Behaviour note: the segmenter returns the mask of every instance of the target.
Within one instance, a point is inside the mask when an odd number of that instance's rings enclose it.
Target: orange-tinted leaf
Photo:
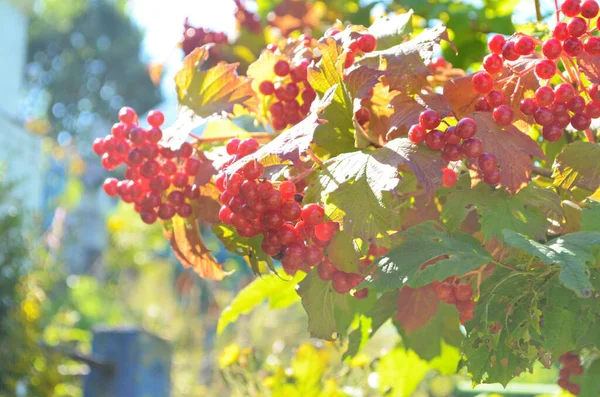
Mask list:
[[[588,55],[585,51],[577,57],[577,61],[581,70],[587,78],[587,79],[593,83],[600,83],[600,56],[594,56]]]
[[[194,217],[202,224],[206,223],[215,224],[220,222],[218,214],[221,206],[219,199],[220,193],[214,184],[210,183],[199,187],[200,197],[192,202],[194,209]]]
[[[505,187],[511,193],[515,193],[526,186],[531,176],[531,172],[533,165],[533,156],[542,159],[546,158],[538,144],[527,135],[523,133],[513,125],[503,126],[498,125],[493,119],[491,113],[487,112],[477,112],[470,115],[476,122],[478,127],[476,137],[482,140],[485,151],[494,154],[498,160],[502,173],[501,185]]]
[[[279,29],[283,36],[287,36],[294,31],[299,31],[312,30],[320,25],[320,20],[324,15],[325,10],[306,1],[302,0],[284,0],[274,9],[272,17],[269,18],[269,24]]]
[[[190,108],[200,117],[207,117],[216,113],[231,112],[235,104],[242,104],[254,97],[255,93],[251,88],[250,79],[236,74],[237,64],[220,63],[207,70],[202,70],[203,64],[207,61],[209,53],[207,45],[196,49],[185,58],[182,69],[174,76],[180,105]]]
[[[378,83],[379,79],[385,73],[379,70],[370,68],[365,66],[358,66],[351,69],[346,75],[344,82],[353,99],[361,99],[367,96],[372,88]]]
[[[438,309],[440,301],[436,293],[433,284],[428,285],[414,289],[406,286],[401,289],[398,295],[398,310],[396,319],[407,332],[415,331],[426,325],[436,313]]]
[[[177,215],[172,220],[171,224],[164,229],[166,238],[170,241],[173,252],[177,258],[185,268],[191,267],[200,277],[215,280],[221,280],[231,272],[224,272],[220,264],[218,264],[208,248],[204,244],[203,240],[196,221],[189,223]]]

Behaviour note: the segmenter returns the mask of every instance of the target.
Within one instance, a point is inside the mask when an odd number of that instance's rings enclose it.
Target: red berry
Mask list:
[[[535,97],[536,101],[539,106],[549,107],[552,103],[554,100],[554,91],[548,86],[543,86],[539,88],[538,88],[535,93]]]
[[[369,290],[367,288],[363,288],[354,292],[353,297],[360,300],[365,299],[368,295]]]
[[[595,36],[591,36],[593,37],[588,38],[584,44],[584,50],[590,55],[595,56],[600,55],[600,38]]]
[[[500,169],[496,168],[491,171],[486,173],[484,173],[484,177],[483,179],[485,183],[492,185],[498,184],[500,182],[501,178],[501,173]]]
[[[426,129],[420,125],[416,124],[412,126],[411,126],[408,133],[408,137],[410,141],[416,144],[419,144],[425,141],[425,140],[427,133]]]
[[[542,53],[549,59],[553,60],[559,58],[562,51],[562,46],[560,40],[554,39],[549,39],[544,42],[542,46]]]
[[[275,74],[282,77],[288,75],[290,72],[290,67],[289,63],[285,60],[280,60],[276,62],[274,66],[274,70]]]
[[[250,180],[258,179],[262,175],[264,170],[264,166],[259,162],[255,160],[251,160],[246,164],[242,167],[242,172],[245,177]]]
[[[193,208],[190,204],[184,203],[176,208],[176,210],[177,214],[183,218],[187,218],[191,216],[193,212]]]
[[[587,30],[587,23],[584,18],[576,17],[572,19],[571,20],[567,25],[567,28],[569,32],[572,37],[581,37]]]
[[[478,165],[480,169],[484,174],[492,172],[493,170],[497,168],[498,164],[498,162],[496,156],[490,153],[485,152],[480,155],[478,159]]]
[[[123,123],[129,125],[133,124],[136,119],[137,119],[137,115],[135,111],[132,108],[128,107],[124,107],[119,110],[118,116],[119,120]]]
[[[541,79],[551,79],[555,74],[557,70],[556,66],[553,61],[547,60],[541,60],[536,64],[535,68],[535,72],[537,76]]]
[[[363,125],[367,123],[370,119],[370,112],[367,108],[361,107],[360,109],[356,111],[355,116],[357,122],[361,125]]]
[[[294,183],[290,181],[284,181],[279,185],[278,189],[281,194],[283,199],[286,200],[293,198],[296,192],[296,187]]]
[[[516,41],[515,46],[515,52],[519,54],[520,55],[528,55],[532,54],[535,49],[535,43],[534,41],[531,37],[527,36],[522,36]]]
[[[456,145],[461,142],[461,138],[456,132],[456,127],[454,126],[450,126],[446,129],[445,134],[445,136],[447,144],[451,144]]]
[[[155,223],[157,219],[157,215],[155,211],[151,210],[143,210],[140,212],[140,216],[143,222],[147,224],[151,224]]]
[[[485,97],[481,97],[476,100],[475,106],[475,110],[477,111],[481,111],[485,112],[492,111],[493,108],[490,105]]]
[[[505,60],[512,61],[519,59],[520,55],[516,52],[515,47],[515,43],[511,41],[508,41],[503,47],[502,52],[502,56],[503,56]]]
[[[318,268],[318,274],[321,279],[325,281],[329,281],[333,279],[335,274],[337,273],[337,270],[333,265],[329,266],[324,264],[328,262],[328,260],[326,257]]]
[[[302,219],[309,225],[316,225],[322,223],[324,216],[324,209],[319,205],[315,203],[310,203],[312,204],[305,205],[302,210],[301,215]]]
[[[439,115],[435,110],[427,109],[419,114],[419,123],[424,129],[431,130],[435,128],[440,124],[441,120]]]
[[[561,5],[561,10],[564,15],[568,17],[573,17],[579,14],[580,10],[580,1],[578,0],[565,0]]]
[[[140,168],[140,174],[144,177],[149,179],[157,175],[160,171],[160,166],[158,162],[154,160],[146,160],[148,161],[144,162]]]
[[[492,90],[486,95],[486,99],[490,106],[494,107],[494,108],[504,104],[506,102],[504,94],[500,91],[496,90]]]
[[[495,34],[488,43],[488,46],[491,52],[495,54],[501,54],[502,52],[503,46],[504,46],[506,42],[505,37],[499,34]]]
[[[165,220],[171,219],[175,214],[176,212],[175,207],[170,204],[166,203],[164,203],[159,206],[157,213],[159,218]]]
[[[344,68],[348,68],[352,66],[353,65],[355,60],[355,56],[353,52],[351,51],[346,51],[345,53]]]
[[[153,110],[148,113],[147,118],[148,123],[153,127],[160,127],[164,122],[164,114],[159,110]]]
[[[554,38],[560,41],[564,41],[568,39],[570,36],[570,34],[568,30],[567,25],[565,22],[560,22],[562,23],[557,24],[555,28],[554,27],[553,36]]]
[[[371,52],[375,50],[377,46],[377,40],[373,35],[369,34],[365,34],[363,35],[357,39],[357,43],[360,50],[366,53]]]
[[[284,106],[282,102],[275,102],[270,105],[269,109],[273,117],[277,118],[281,118],[284,114]]]
[[[594,0],[586,0],[582,3],[581,4],[580,9],[581,15],[585,18],[591,19],[596,17],[600,11],[598,3]]]
[[[242,157],[246,156],[253,153],[257,151],[260,146],[260,145],[256,139],[252,138],[246,138],[241,141],[238,147],[237,154]]]
[[[542,126],[547,125],[553,122],[554,120],[554,116],[552,112],[547,108],[545,108],[541,107],[536,110],[534,114],[534,118],[537,123]]]
[[[103,188],[104,191],[108,196],[115,197],[118,195],[117,189],[117,185],[119,181],[115,178],[109,178],[104,181]]]
[[[274,130],[279,131],[285,129],[288,124],[286,120],[281,118],[273,118],[272,122],[273,128]]]
[[[299,237],[294,227],[291,223],[284,223],[277,232],[278,239],[282,245],[289,245]]]
[[[600,102],[595,101],[591,101],[586,105],[585,114],[588,118],[595,119],[600,117]]]
[[[535,111],[537,107],[533,98],[526,98],[521,101],[520,105],[520,109],[523,114],[528,115],[532,115]]]
[[[347,273],[339,271],[334,273],[332,280],[333,289],[340,294],[344,294],[350,291],[352,288],[349,281]]]
[[[479,93],[484,94],[490,92],[493,88],[493,78],[486,72],[478,72],[472,76],[471,82],[474,90]]]
[[[575,113],[582,113],[585,109],[586,104],[584,98],[580,96],[576,96],[567,103],[569,110],[574,112]],[[590,93],[591,95],[593,100],[595,100],[594,95],[590,89]],[[592,90],[594,88],[593,84],[592,86]]]
[[[452,161],[457,161],[461,159],[462,157],[462,153],[460,149],[460,145],[456,144],[451,144],[447,143],[444,147],[443,149],[442,156],[443,159],[449,162]]]
[[[310,266],[315,266],[320,264],[323,258],[323,254],[322,249],[313,244],[308,244],[304,249],[304,255],[305,255],[304,259],[306,263]]]
[[[483,152],[483,145],[482,141],[476,138],[470,138],[463,141],[461,148],[461,150],[466,157],[471,158],[478,158]]]
[[[578,130],[583,131],[589,128],[591,123],[591,119],[585,115],[578,113],[577,113],[572,116],[571,120],[571,124],[574,129]]]
[[[513,117],[513,110],[505,105],[502,105],[494,109],[493,113],[493,117],[496,122],[501,125],[508,125],[512,123]]]
[[[267,96],[273,94],[275,90],[274,83],[268,80],[265,80],[260,83],[259,88],[260,93]]]
[[[503,61],[501,56],[497,54],[490,54],[483,58],[483,67],[489,74],[494,75],[500,73],[503,69]]]
[[[571,394],[575,395],[579,395],[581,391],[581,389],[580,385],[572,383],[569,383],[566,388]]]
[[[333,222],[328,222],[324,223],[315,225],[315,237],[322,241],[330,241],[335,233],[338,229],[337,225]]]
[[[443,168],[442,185],[447,188],[451,187],[455,185],[457,181],[457,175],[455,171],[451,169],[447,168]]]
[[[104,143],[104,139],[100,138],[96,138],[93,142],[92,146],[93,152],[99,156],[101,156],[106,152]]]
[[[289,221],[292,222],[296,221],[300,218],[302,211],[300,204],[293,200],[289,200],[284,202],[281,206],[281,215],[285,221]]]
[[[316,94],[315,90],[310,87],[309,87],[305,89],[304,89],[301,95],[302,99],[305,103],[312,103],[315,98],[316,98]]]
[[[292,82],[287,84],[283,86],[283,96],[284,100],[290,102],[290,101],[294,101],[297,96],[299,95],[300,91],[298,85]]]
[[[477,125],[475,121],[469,117],[465,117],[458,121],[456,128],[456,135],[463,139],[467,139],[472,137],[476,134],[477,130]]]
[[[265,206],[266,204],[267,209],[273,210],[277,210],[279,209],[281,205],[283,200],[281,194],[277,191],[272,191],[264,200]]]
[[[444,135],[441,131],[437,130],[433,130],[428,133],[427,133],[425,141],[426,145],[432,150],[441,150],[445,145],[446,144]]]
[[[577,57],[583,52],[584,48],[582,43],[579,39],[571,37],[564,41],[563,45],[563,49],[566,54],[571,57]]]

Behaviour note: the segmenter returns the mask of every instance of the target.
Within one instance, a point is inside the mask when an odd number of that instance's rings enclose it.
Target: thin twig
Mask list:
[[[553,173],[552,170],[539,167],[533,167],[532,170],[533,173],[537,175],[544,176],[544,177],[551,178]]]
[[[594,143],[596,142],[595,138],[591,130],[589,128],[584,131],[584,132],[589,142]]]
[[[534,0],[535,5],[536,17],[537,21],[540,22],[544,19],[543,18],[541,11],[540,2],[539,0]]]
[[[316,155],[312,150],[313,149],[308,148],[306,151],[306,152],[311,158],[314,162],[320,166],[323,166],[323,163]]]

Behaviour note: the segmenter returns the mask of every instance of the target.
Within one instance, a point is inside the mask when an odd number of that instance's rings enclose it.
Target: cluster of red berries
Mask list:
[[[560,356],[559,360],[562,365],[559,374],[558,384],[561,388],[565,389],[574,395],[578,395],[581,392],[580,387],[578,384],[570,382],[570,377],[574,375],[575,376],[579,376],[583,374],[584,368],[581,364],[579,355],[572,352],[568,352]]]
[[[92,150],[101,157],[101,165],[108,170],[113,170],[123,164],[127,165],[125,179],[107,178],[102,186],[106,194],[112,197],[119,196],[125,203],[134,203],[134,209],[145,223],[152,224],[159,218],[165,220],[170,219],[176,215],[186,218],[192,216],[193,210],[190,202],[198,198],[200,193],[194,181],[200,166],[200,161],[192,156],[194,152],[193,146],[186,142],[176,151],[157,145],[163,136],[160,127],[164,121],[164,115],[158,110],[149,112],[147,120],[151,127],[147,129],[138,126],[138,117],[134,110],[128,107],[123,107],[118,114],[120,122],[113,125],[110,135],[94,140]]]
[[[307,69],[309,64],[309,60],[303,60],[296,65],[292,66],[287,60],[281,59],[274,64],[274,72],[276,76],[276,81],[266,80],[262,81],[259,86],[259,92],[270,100],[274,97],[274,101],[270,104],[269,109],[271,116],[271,123],[274,129],[278,131],[285,129],[289,125],[293,126],[304,119],[309,112],[312,103],[316,97],[316,93],[307,80]],[[298,100],[302,99],[302,105]]]
[[[501,175],[497,159],[492,153],[484,152],[483,143],[480,139],[474,137],[477,131],[477,124],[473,119],[466,117],[459,120],[456,126],[447,126],[445,133],[438,129],[441,123],[441,117],[437,112],[431,109],[427,109],[419,115],[419,123],[410,127],[408,137],[411,142],[418,144],[425,143],[431,150],[442,151],[442,159],[447,162],[459,161],[464,157],[470,160],[476,161],[486,183],[493,185],[499,183]],[[457,179],[456,173],[452,169],[444,168],[442,181],[444,187],[449,187],[455,184]]]
[[[259,16],[254,13],[249,11],[242,2],[241,0],[233,0],[236,6],[235,13],[236,20],[239,26],[244,28],[250,32],[255,34],[259,34],[262,29]]]
[[[190,54],[193,50],[201,46],[209,43],[220,44],[228,44],[228,38],[226,34],[222,32],[216,32],[209,29],[200,27],[196,28],[189,24],[187,17],[184,23],[184,31],[183,38],[181,43],[183,52],[186,55]],[[211,56],[217,55],[214,47],[209,50]]]
[[[505,61],[515,61],[521,57],[533,54],[539,46],[543,58],[535,63],[534,72],[539,79],[546,80],[546,84],[537,90],[534,98],[524,98],[519,105],[520,111],[527,116],[533,116],[535,122],[541,126],[543,137],[548,141],[556,141],[562,137],[563,131],[569,124],[576,130],[585,131],[590,127],[591,120],[600,117],[600,96],[596,83],[589,88],[579,87],[580,93],[569,83],[562,83],[552,88],[549,80],[560,72],[557,66],[559,60],[563,62],[568,70],[575,69],[575,74],[579,75],[577,64],[571,60],[585,52],[591,56],[600,55],[600,39],[590,33],[598,27],[599,20],[592,27],[588,20],[596,18],[599,12],[599,6],[596,0],[566,0],[561,6],[561,12],[570,20],[558,23],[553,32],[552,37],[544,41],[522,34],[507,40],[501,35],[494,35],[488,43],[491,53],[484,58],[483,63],[484,71],[474,74],[471,81],[475,91],[484,95],[476,102],[476,111],[493,111],[493,118],[499,125],[510,125],[514,118],[512,107],[507,104],[507,100],[502,92],[494,89],[494,77],[504,72]],[[589,94],[590,101],[586,100],[586,90]]]
[[[458,311],[461,324],[464,324],[473,318],[473,314],[476,304],[472,299],[473,297],[473,290],[471,284],[463,283],[459,283],[459,279],[455,277],[451,277],[441,282],[434,282],[437,297],[445,303],[455,305]]]
[[[221,192],[221,200],[222,206],[219,212],[219,218],[224,224],[233,225],[241,236],[250,237],[263,234],[261,248],[266,254],[281,260],[283,267],[288,274],[294,274],[299,270],[308,271],[324,261],[323,251],[339,228],[337,223],[324,220],[324,208],[314,202],[301,207],[303,195],[297,192],[296,184],[288,180],[281,182],[276,186],[268,180],[261,180],[264,168],[257,160],[251,160],[238,171],[227,178],[225,172],[217,178],[216,185]],[[260,144],[252,138],[243,140],[233,139],[226,144],[226,152],[236,161],[256,151]]]

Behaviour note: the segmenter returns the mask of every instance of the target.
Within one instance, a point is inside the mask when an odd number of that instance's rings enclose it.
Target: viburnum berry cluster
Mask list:
[[[303,194],[297,190],[297,184],[290,180],[274,183],[261,178],[264,168],[260,162],[252,160],[243,165],[240,170],[227,177],[226,167],[235,162],[259,150],[259,142],[252,138],[241,140],[234,138],[227,143],[226,151],[233,158],[225,165],[224,172],[217,177],[216,186],[221,192],[220,200],[223,205],[219,212],[219,218],[224,224],[233,225],[241,237],[251,237],[262,234],[263,238],[261,249],[267,254],[281,261],[283,267],[288,274],[294,274],[299,270],[309,272],[312,267],[320,265],[326,266],[322,249],[327,246],[338,229],[337,223],[324,220],[325,215],[323,207],[315,203],[311,203],[302,207]]]
[[[97,138],[92,145],[93,151],[101,157],[102,166],[108,170],[114,170],[122,164],[127,166],[124,179],[109,178],[105,180],[103,187],[106,194],[112,197],[119,196],[125,203],[134,203],[134,209],[145,223],[152,224],[159,218],[166,221],[176,215],[186,218],[191,216],[193,212],[192,201],[198,198],[200,193],[194,181],[201,162],[193,156],[195,150],[192,145],[186,142],[176,151],[160,146],[159,142],[163,135],[160,128],[164,121],[164,114],[156,110],[149,112],[147,120],[151,128],[145,129],[138,125],[138,116],[132,108],[125,107],[120,110],[118,115],[120,122],[113,125],[110,134],[103,138]]]
[[[473,318],[473,314],[476,304],[473,300],[473,289],[471,283],[460,283],[460,279],[456,277],[452,277],[440,282],[434,282],[436,293],[439,299],[448,304],[455,305],[459,313],[460,322],[464,324]]]
[[[464,157],[468,160],[477,164],[485,182],[492,185],[497,184],[501,178],[501,174],[496,157],[490,153],[484,152],[483,142],[479,139],[474,137],[477,132],[477,124],[472,118],[466,117],[459,120],[455,126],[447,126],[445,133],[438,129],[442,123],[439,113],[431,109],[427,109],[419,115],[419,123],[410,127],[408,134],[409,140],[416,144],[425,143],[429,149],[442,152],[442,158],[446,163],[458,161]],[[449,168],[443,168],[443,187],[451,187],[456,183],[457,177],[455,171]]]
[[[219,45],[228,43],[228,37],[224,32],[212,31],[211,29],[199,27],[193,27],[188,21],[187,17],[184,23],[184,31],[183,38],[181,42],[181,46],[185,55],[190,54],[195,49],[203,45],[211,43],[217,44]],[[210,54],[214,57],[218,55],[215,47],[209,49]]]
[[[525,118],[533,118],[534,123],[541,126],[544,139],[551,142],[559,140],[563,134],[563,130],[570,125],[573,129],[591,134],[589,128],[592,120],[600,117],[600,97],[597,84],[585,85],[581,79],[577,58],[584,55],[593,56],[600,55],[600,38],[591,34],[598,28],[598,21],[594,20],[598,15],[599,6],[595,0],[587,0],[582,3],[578,0],[567,0],[559,7],[564,17],[553,30],[552,37],[542,41],[534,37],[518,33],[507,39],[501,35],[494,35],[488,43],[491,53],[484,58],[483,65],[484,71],[474,74],[471,81],[474,90],[482,95],[476,104],[476,111],[492,111],[494,120],[501,125],[510,125],[517,117],[513,113],[513,108],[518,108]],[[505,71],[513,68],[520,58],[526,56],[539,58],[529,67],[543,84],[535,92],[533,96],[524,98],[517,104],[512,104],[502,91],[502,84],[506,80]],[[523,75],[530,70],[526,69],[514,73]],[[559,77],[560,83],[554,84],[555,76]],[[560,64],[566,72],[561,72]]]
[[[561,388],[565,389],[574,395],[580,394],[581,389],[579,385],[570,381],[570,376],[581,376],[584,372],[584,367],[581,365],[580,356],[572,352],[568,352],[560,356],[559,361],[562,365],[559,374],[558,384]]]

